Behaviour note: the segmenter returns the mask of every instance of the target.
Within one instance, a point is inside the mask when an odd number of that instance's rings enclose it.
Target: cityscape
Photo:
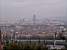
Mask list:
[[[66,15],[67,11],[67,1],[65,0],[0,0],[1,1],[0,8],[0,50],[67,50],[67,13]]]
[[[9,43],[13,43],[16,42],[17,44],[21,44],[20,43],[25,45],[26,44],[28,43],[29,45],[33,43],[36,44],[40,45],[38,44],[43,45],[48,44],[46,46],[50,49],[64,49],[65,48],[64,44],[65,46],[67,35],[67,26],[62,23],[59,23],[55,21],[55,22],[48,23],[44,24],[37,24],[36,21],[36,16],[33,15],[33,23],[31,24],[23,24],[25,23],[21,24],[23,23],[18,24],[20,23],[14,24],[7,25],[9,24],[5,25],[6,24],[0,25],[0,29],[1,33],[0,31],[1,37],[0,35],[1,39],[1,40],[4,44],[5,45],[6,45],[8,41],[8,45]]]

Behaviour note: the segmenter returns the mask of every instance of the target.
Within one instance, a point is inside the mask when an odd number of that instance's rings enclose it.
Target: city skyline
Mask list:
[[[56,18],[61,19],[59,18],[63,19],[63,17],[65,21],[67,17],[66,12],[67,5],[66,7],[67,3],[66,5],[66,0],[0,0],[1,2],[0,6],[1,4],[0,8],[1,6],[0,11],[0,20],[1,18],[0,22],[6,21],[5,22],[9,21],[9,23],[12,22],[10,23],[17,22],[16,19],[18,15],[19,19],[27,18],[31,19],[30,18],[32,19],[33,18],[33,14],[36,14],[37,19],[43,19],[47,18],[51,19],[52,18]]]

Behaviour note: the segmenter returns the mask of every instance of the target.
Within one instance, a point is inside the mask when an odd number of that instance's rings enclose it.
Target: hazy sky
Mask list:
[[[6,23],[8,19],[10,23],[11,20],[12,22],[16,20],[16,16],[18,19],[17,15],[18,16],[21,18],[32,18],[33,14],[36,14],[37,18],[43,18],[47,17],[45,18],[58,17],[66,17],[66,11],[67,5],[66,7],[67,3],[66,5],[67,1],[67,0],[0,0],[0,19],[1,17],[0,21],[6,21]]]

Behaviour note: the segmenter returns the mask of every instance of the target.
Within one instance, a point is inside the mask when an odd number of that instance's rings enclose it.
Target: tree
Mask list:
[[[67,40],[66,40],[64,45],[66,50],[67,50]]]

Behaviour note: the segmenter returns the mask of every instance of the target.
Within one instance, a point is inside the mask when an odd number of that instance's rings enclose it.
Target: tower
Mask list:
[[[24,26],[25,20],[25,19],[23,18],[22,23]]]
[[[36,25],[36,15],[34,13],[33,18],[33,25]]]

